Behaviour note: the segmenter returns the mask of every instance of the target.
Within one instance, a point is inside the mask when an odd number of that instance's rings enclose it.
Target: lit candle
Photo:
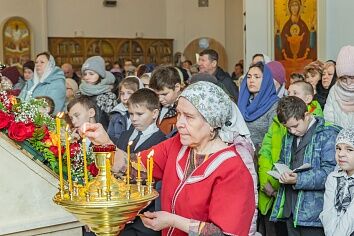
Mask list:
[[[56,128],[58,140],[58,150],[59,168],[59,174],[60,186],[60,190],[62,193],[64,189],[63,180],[63,176],[62,161],[61,144],[61,138],[60,134],[61,126],[61,119],[64,113],[63,112],[59,112],[56,117]]]
[[[133,141],[129,141],[127,148],[127,185],[131,184],[130,183],[130,158],[131,160],[130,155],[130,146],[132,145]]]
[[[137,165],[138,177],[139,182],[141,179],[141,160],[140,151],[138,154],[137,161],[138,167]]]
[[[88,183],[88,175],[87,164],[87,160],[86,143],[86,136],[83,134],[82,143],[82,148],[84,163],[83,167],[84,169],[84,179],[85,181],[84,185],[86,186]],[[83,132],[84,134],[86,131],[86,123],[84,123],[83,128]]]
[[[149,163],[148,168],[149,168],[148,177],[148,181],[151,185],[152,181],[153,169],[153,160],[154,150],[151,150],[149,154],[148,153],[148,158],[147,163]]]
[[[70,150],[70,139],[68,134],[69,126],[70,125],[67,125],[65,130],[65,134],[66,152],[67,166],[67,170],[69,186],[69,190],[72,194],[73,186],[71,174],[71,167]]]
[[[106,178],[107,192],[111,191],[110,190],[111,180],[111,167],[110,158],[107,158],[106,161],[106,176],[107,180]]]

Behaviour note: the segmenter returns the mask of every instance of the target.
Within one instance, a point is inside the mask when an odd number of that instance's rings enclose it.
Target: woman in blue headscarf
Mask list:
[[[275,117],[278,99],[273,81],[271,72],[267,65],[263,65],[262,61],[250,66],[250,67],[245,80],[242,81],[238,102],[238,106],[245,120],[251,134],[251,138],[257,150],[261,144],[264,136],[273,120],[274,115]]]

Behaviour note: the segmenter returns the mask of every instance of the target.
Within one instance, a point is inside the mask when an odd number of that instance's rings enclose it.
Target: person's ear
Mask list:
[[[156,120],[157,120],[159,113],[159,109],[155,109],[152,111],[153,115],[153,119]]]
[[[89,118],[94,118],[96,114],[95,109],[94,108],[90,108],[88,114],[89,112]]]
[[[305,101],[306,105],[308,105],[312,102],[313,98],[313,96],[311,95],[306,95],[305,97]]]
[[[305,116],[304,120],[309,121],[311,116],[311,113],[307,111],[306,113],[305,111]]]
[[[213,67],[217,67],[217,61],[215,60],[213,60],[212,63],[211,63]]]
[[[180,83],[176,83],[175,85],[175,89],[173,89],[177,92],[180,92],[181,90],[181,84]]]

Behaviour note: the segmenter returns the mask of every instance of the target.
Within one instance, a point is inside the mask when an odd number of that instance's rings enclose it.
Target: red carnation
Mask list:
[[[75,156],[80,152],[81,148],[80,144],[76,142],[75,142],[71,144],[70,145],[70,156],[73,157]]]
[[[0,110],[0,129],[6,128],[14,121],[14,117],[13,116],[9,114],[4,112],[5,111]]]
[[[96,166],[94,162],[92,162],[87,168],[89,172],[90,172],[93,177],[96,177],[98,174],[99,170]]]
[[[49,147],[49,149],[57,158],[59,154],[58,153],[58,147],[53,145]],[[62,146],[62,154],[65,153],[65,150]]]
[[[12,122],[9,127],[8,130],[8,136],[12,139],[21,142],[27,139],[32,138],[35,128],[34,124],[32,123],[16,122]]]

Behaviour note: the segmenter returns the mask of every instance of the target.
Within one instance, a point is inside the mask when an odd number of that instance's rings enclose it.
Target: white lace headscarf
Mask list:
[[[47,77],[51,74],[55,67],[55,61],[53,56],[51,54],[48,62],[46,66],[42,75],[41,77],[37,72],[36,68],[34,69],[33,80],[34,83],[32,87],[28,90],[26,95],[24,99],[26,101],[33,97],[32,96],[34,90],[37,86],[39,83],[43,83]]]

